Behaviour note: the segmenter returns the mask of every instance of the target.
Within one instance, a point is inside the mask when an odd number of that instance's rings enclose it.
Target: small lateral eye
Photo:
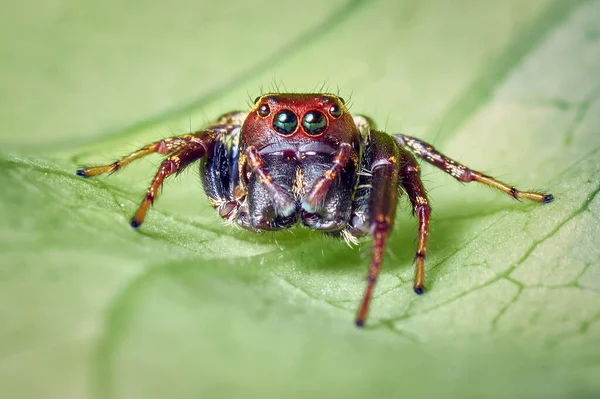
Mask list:
[[[263,104],[259,107],[258,112],[259,116],[263,117],[267,117],[270,113],[270,108],[268,104]]]
[[[305,132],[310,135],[318,135],[326,129],[327,125],[327,119],[323,113],[319,111],[315,110],[306,113],[302,121],[302,125]]]
[[[334,104],[330,106],[329,111],[330,115],[335,118],[339,118],[342,114],[342,110],[341,108],[338,104]]]
[[[289,135],[293,134],[296,130],[298,123],[296,115],[291,111],[287,110],[283,110],[275,115],[273,122],[273,126],[275,130],[279,133],[283,135]]]

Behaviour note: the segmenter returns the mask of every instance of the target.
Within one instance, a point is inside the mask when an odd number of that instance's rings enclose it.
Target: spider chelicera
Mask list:
[[[468,168],[438,152],[433,146],[416,138],[401,134],[391,135],[376,129],[367,117],[350,115],[341,97],[330,94],[274,94],[259,96],[250,112],[230,112],[197,132],[164,139],[148,145],[109,165],[90,167],[76,171],[78,176],[87,177],[114,172],[134,161],[153,153],[168,155],[161,164],[141,204],[131,221],[131,227],[139,227],[166,177],[178,173],[194,162],[200,161],[200,176],[209,202],[223,219],[252,231],[286,229],[298,224],[353,243],[363,235],[371,235],[373,240],[372,257],[365,294],[356,317],[356,326],[363,326],[384,254],[384,249],[394,223],[399,193],[406,193],[418,222],[418,230],[414,292],[422,295],[424,288],[424,268],[431,210],[415,156],[427,161],[462,182],[476,181],[497,189],[519,200],[524,199],[545,203],[553,202],[553,195],[537,192],[524,192],[484,174]]]

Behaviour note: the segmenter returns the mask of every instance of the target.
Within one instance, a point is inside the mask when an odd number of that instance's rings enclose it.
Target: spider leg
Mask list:
[[[414,156],[407,150],[401,148],[402,161],[400,169],[400,183],[405,190],[413,207],[413,214],[419,218],[418,238],[417,249],[415,259],[415,277],[413,289],[418,294],[422,294],[424,286],[424,266],[426,254],[426,246],[429,233],[429,222],[431,210],[425,189],[420,178],[420,168]]]
[[[154,179],[148,189],[145,197],[131,221],[131,226],[135,228],[139,227],[143,222],[147,210],[154,201],[157,194],[165,178],[173,174],[181,171],[191,163],[203,157],[207,152],[214,139],[218,132],[217,130],[204,130],[196,133],[164,139],[150,144],[111,164],[102,166],[95,166],[78,170],[76,174],[82,177],[90,177],[105,173],[113,173],[119,169],[134,161],[142,158],[153,153],[170,154],[169,157],[162,162],[156,174]]]
[[[184,135],[165,139],[150,144],[118,160],[111,164],[98,166],[94,166],[78,170],[77,170],[76,174],[81,177],[85,178],[107,173],[113,173],[131,163],[142,158],[154,153],[159,153],[165,155],[170,154],[184,148],[190,142],[199,140],[199,134],[188,134]]]
[[[371,174],[371,191],[369,199],[368,223],[373,240],[372,259],[368,274],[366,290],[360,307],[357,313],[355,324],[359,327],[363,327],[367,315],[373,291],[384,255],[384,251],[387,239],[393,226],[398,199],[398,180],[399,172],[398,147],[391,137],[381,132],[371,131],[370,151],[372,151]]]
[[[273,181],[273,178],[270,173],[266,169],[258,151],[254,146],[249,146],[245,151],[247,159],[247,162],[251,169],[257,176],[258,180],[263,186],[272,200],[277,213],[284,216],[289,216],[296,210],[296,206],[295,202],[287,191],[278,184]]]
[[[308,192],[304,200],[303,206],[306,210],[314,212],[317,208],[320,201],[322,200],[329,190],[337,176],[339,175],[348,162],[350,158],[352,146],[347,143],[342,143],[337,151],[333,160],[333,163],[330,168],[325,171],[323,175],[316,181]]]
[[[422,159],[450,174],[459,181],[466,183],[476,181],[497,189],[519,200],[526,199],[542,203],[548,203],[553,201],[554,197],[550,194],[532,191],[520,191],[513,187],[505,183],[477,171],[471,169],[449,158],[435,149],[432,145],[413,137],[399,134],[401,135],[393,135],[400,146],[406,148]]]
[[[135,228],[139,227],[143,222],[146,213],[149,207],[153,204],[158,192],[162,185],[166,177],[181,172],[187,166],[203,157],[208,152],[208,141],[211,139],[207,136],[203,141],[190,141],[180,150],[172,154],[162,162],[152,182],[148,188],[145,196],[138,209],[131,221],[131,226]]]

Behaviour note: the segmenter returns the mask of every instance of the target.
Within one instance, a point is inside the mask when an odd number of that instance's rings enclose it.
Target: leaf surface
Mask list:
[[[600,1],[416,2],[355,1],[305,2],[302,8],[283,2],[181,2],[168,5],[138,0],[134,2],[48,2],[33,10],[25,4],[12,6],[0,40],[3,59],[0,152],[0,251],[0,388],[11,398],[363,397],[586,397],[600,393],[600,146]],[[83,180],[73,174],[80,164],[105,163],[150,141],[194,129],[227,111],[247,108],[248,99],[277,87],[291,91],[319,90],[321,85],[351,100],[352,112],[370,115],[389,132],[403,132],[422,137],[459,161],[522,187],[553,192],[556,202],[545,206],[514,201],[484,187],[456,184],[449,176],[424,165],[424,176],[434,208],[426,275],[427,293],[419,298],[411,292],[416,224],[405,201],[401,204],[366,329],[356,330],[351,322],[363,292],[370,247],[368,240],[355,249],[305,230],[256,235],[223,225],[207,204],[194,170],[168,182],[141,230],[133,231],[127,226],[160,159],[145,160],[114,176]]]

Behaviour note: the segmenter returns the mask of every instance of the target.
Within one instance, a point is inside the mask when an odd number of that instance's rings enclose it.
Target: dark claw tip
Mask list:
[[[76,175],[81,177],[85,178],[87,177],[86,173],[84,169],[80,169],[76,171]]]
[[[414,292],[419,295],[422,295],[424,292],[424,288],[422,287],[414,287]]]
[[[364,320],[356,320],[355,323],[356,327],[361,328],[364,326]]]
[[[134,219],[135,220],[132,220],[130,224],[132,228],[137,228],[142,224],[140,223]]]
[[[545,195],[543,199],[543,203],[549,203],[555,200],[554,199],[554,198],[552,194],[547,194],[549,195]]]

